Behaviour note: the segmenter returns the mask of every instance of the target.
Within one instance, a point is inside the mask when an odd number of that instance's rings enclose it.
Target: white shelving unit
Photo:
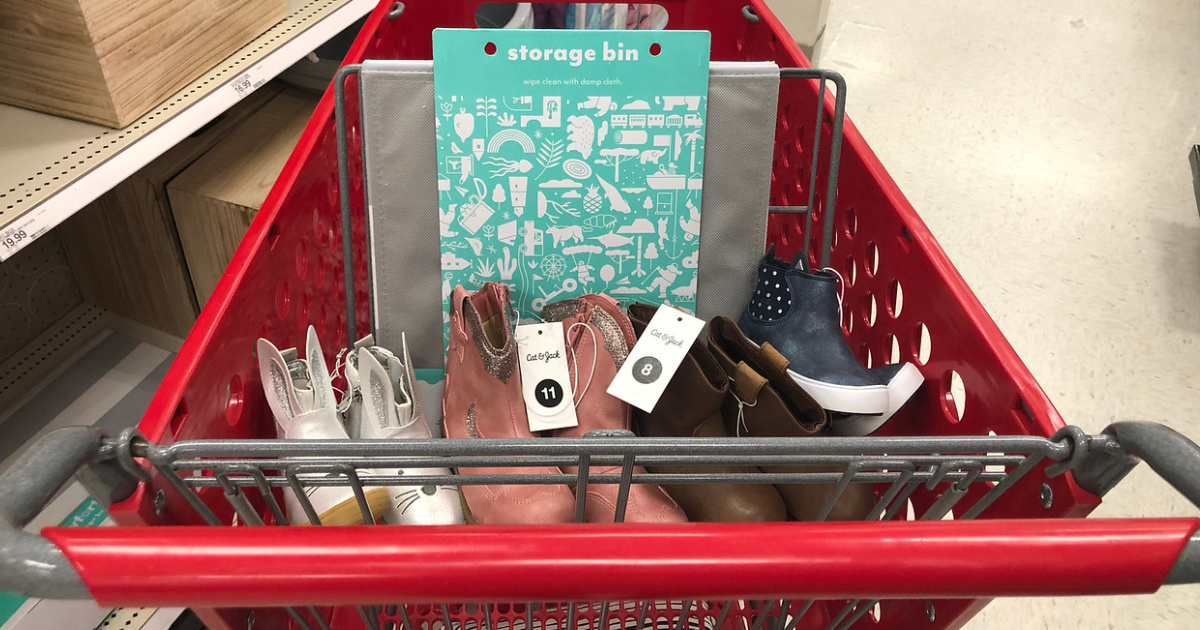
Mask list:
[[[289,0],[289,16],[144,116],[123,129],[112,129],[0,104],[0,262],[7,259],[213,119],[374,8],[376,0]]]

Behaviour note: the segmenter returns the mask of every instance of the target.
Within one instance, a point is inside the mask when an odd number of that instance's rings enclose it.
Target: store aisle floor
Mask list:
[[[1158,420],[1200,440],[1200,226],[1186,153],[1200,138],[1200,4],[1194,0],[1035,2],[877,2],[833,0],[819,58],[820,65],[842,72],[848,80],[849,114],[1067,421],[1095,432],[1116,419]],[[997,600],[967,627],[1012,630],[1068,627],[1191,629],[1200,615],[1200,587],[1177,587],[1141,597]],[[1198,512],[1142,465],[1107,498],[1096,517],[1191,516]]]

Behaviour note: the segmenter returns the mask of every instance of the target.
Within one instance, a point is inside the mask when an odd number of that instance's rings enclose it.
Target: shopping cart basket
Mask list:
[[[350,284],[343,275],[333,93],[327,94],[138,428],[111,440],[90,429],[67,429],[32,447],[0,484],[0,587],[51,597],[92,597],[105,605],[187,605],[213,628],[404,628],[408,630],[603,630],[655,628],[736,628],[959,627],[993,596],[1128,593],[1200,580],[1200,543],[1197,519],[1080,520],[1142,458],[1195,503],[1200,501],[1200,449],[1166,427],[1120,423],[1095,437],[1066,426],[850,122],[846,122],[836,212],[825,212],[830,166],[810,171],[813,137],[833,138],[836,100],[811,81],[781,83],[771,204],[808,211],[772,217],[769,236],[787,257],[808,243],[831,242],[831,265],[845,277],[846,333],[867,365],[902,358],[919,363],[928,383],[879,437],[783,440],[669,440],[606,434],[575,440],[483,440],[284,442],[276,440],[252,352],[257,337],[294,345],[311,322],[331,348],[347,342],[344,291],[351,285],[358,329],[369,329],[361,203],[352,209],[356,267]],[[403,479],[367,472],[392,468],[480,466],[576,465],[579,476],[504,476],[504,483],[617,483],[678,483],[731,482],[873,484],[879,500],[868,522],[527,527],[272,527],[282,521],[277,491],[309,485],[349,485],[366,513],[363,486],[493,483],[484,475]],[[795,45],[759,0],[665,1],[672,28],[710,29],[714,60],[772,60],[782,67],[808,66]],[[471,26],[477,0],[430,0],[378,6],[346,59],[429,59],[436,26]],[[43,537],[16,532],[78,468],[78,476],[124,528],[46,528]],[[844,466],[847,472],[732,475],[631,474],[635,465],[715,463]],[[354,102],[348,110],[351,199],[363,197]],[[588,475],[593,466],[620,466],[620,474]]]

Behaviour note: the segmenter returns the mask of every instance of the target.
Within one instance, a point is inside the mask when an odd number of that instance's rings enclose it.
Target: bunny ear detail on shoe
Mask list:
[[[370,433],[381,434],[385,429],[396,426],[392,418],[395,407],[395,397],[386,371],[372,353],[365,348],[360,348],[358,352],[358,366],[363,407],[362,411],[365,428],[370,426]]]
[[[310,325],[307,332],[306,349],[306,356],[310,373],[310,378],[317,408],[332,408],[336,406],[335,402],[331,376],[324,357],[320,342],[314,327]]]
[[[257,348],[260,376],[269,405],[278,425],[283,429],[283,421],[292,421],[300,412],[300,407],[292,385],[285,359],[276,346],[266,339],[258,339]]]
[[[419,396],[415,390],[415,380],[407,350],[406,339],[402,332],[400,355],[388,354],[386,358],[386,369],[389,376],[389,381],[395,400],[395,413],[394,422],[397,427],[407,427],[420,418],[418,401]]]
[[[421,397],[417,390],[417,385],[414,368],[407,343],[406,334],[401,333],[401,355],[403,362],[403,373],[400,377],[409,401],[412,407],[409,417],[423,422],[425,418]]]
[[[365,430],[370,431],[376,437],[420,437],[409,434],[400,435],[400,431],[412,424],[414,417],[412,413],[413,399],[404,392],[404,381],[408,376],[399,360],[389,353],[384,355],[384,361],[389,362],[386,366],[372,353],[362,348],[359,352],[359,377],[362,390],[362,412],[364,416]]]

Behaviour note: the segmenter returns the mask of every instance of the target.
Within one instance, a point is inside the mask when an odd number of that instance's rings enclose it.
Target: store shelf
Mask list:
[[[88,303],[83,303],[73,309],[40,334],[0,362],[0,433],[7,444],[13,436],[3,431],[3,426],[43,380],[51,378],[65,366],[78,358],[78,354],[94,344],[107,325],[110,314],[103,309]]]
[[[123,130],[111,129],[0,104],[0,262],[7,259],[208,122],[374,8],[376,0],[289,0],[289,16]]]

